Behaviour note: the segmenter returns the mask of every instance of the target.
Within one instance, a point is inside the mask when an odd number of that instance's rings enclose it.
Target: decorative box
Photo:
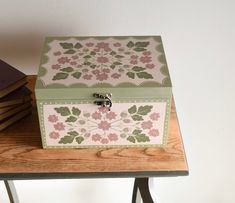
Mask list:
[[[45,41],[42,57],[35,89],[43,147],[48,148],[126,147],[144,147],[163,146],[167,143],[167,139],[172,91],[172,87],[163,49],[162,41],[160,36],[129,36],[127,37],[47,37]]]

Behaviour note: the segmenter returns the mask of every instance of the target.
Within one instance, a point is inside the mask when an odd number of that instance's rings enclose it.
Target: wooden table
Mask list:
[[[135,202],[137,189],[139,189],[144,202],[148,203],[152,201],[148,188],[148,177],[173,176],[181,176],[188,175],[188,168],[174,103],[172,101],[172,106],[170,120],[170,126],[168,144],[166,148],[123,148],[101,149],[42,149],[39,126],[36,107],[34,99],[33,106],[33,110],[32,114],[10,127],[0,133],[0,179],[4,180],[9,193],[11,202],[18,202],[17,197],[14,193],[14,186],[12,180],[67,178],[91,178],[136,177],[133,194],[133,202]],[[29,86],[33,91],[35,83],[35,76],[28,76]]]

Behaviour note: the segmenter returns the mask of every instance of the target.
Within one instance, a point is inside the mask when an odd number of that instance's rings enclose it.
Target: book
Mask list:
[[[1,121],[21,111],[27,108],[31,107],[31,102],[26,102],[28,103],[25,103],[14,108],[2,114],[0,114],[0,121]]]
[[[0,61],[0,98],[4,97],[5,96],[11,92],[24,85],[27,83],[26,75],[5,62],[1,60]]]
[[[32,92],[26,87],[24,86],[14,91],[6,96],[2,98],[0,98],[0,112],[1,114],[1,109],[7,107],[14,105],[21,104],[27,102],[31,100],[31,94]]]
[[[31,113],[31,107],[26,109],[18,113],[13,115],[13,116],[10,117],[1,121],[0,122],[0,131],[1,131],[5,129],[14,123],[18,121],[26,116]]]

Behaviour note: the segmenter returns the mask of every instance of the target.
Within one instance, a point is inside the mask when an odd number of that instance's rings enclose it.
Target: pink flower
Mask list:
[[[85,74],[83,77],[83,79],[87,80],[91,80],[92,76],[91,74]]]
[[[90,47],[94,46],[94,43],[89,42],[89,43],[84,44],[88,47]]]
[[[109,52],[113,49],[110,48],[104,48],[104,51]]]
[[[61,131],[65,129],[65,127],[63,123],[59,122],[55,124],[54,127],[56,130]]]
[[[58,139],[60,136],[61,135],[57,132],[54,131],[50,133],[49,136],[50,138],[54,139]]]
[[[146,64],[146,68],[151,69],[152,69],[156,66],[153,64]]]
[[[109,73],[110,71],[110,69],[106,68],[105,67],[102,71],[105,73]]]
[[[144,50],[143,55],[151,55],[151,52],[149,51],[145,51]]]
[[[92,73],[96,75],[100,73],[100,71],[98,70],[92,70]]]
[[[73,61],[69,63],[71,64],[69,65],[77,65],[77,62]]]
[[[101,143],[104,144],[106,144],[110,141],[106,138],[102,138],[104,139],[101,139]]]
[[[115,119],[117,115],[117,114],[111,111],[112,112],[110,112],[106,114],[106,118],[108,118],[110,120]]]
[[[104,131],[109,130],[109,129],[111,126],[111,124],[106,121],[102,121],[98,124],[98,128],[104,130]]]
[[[102,119],[101,118],[101,113],[100,113],[96,111],[97,112],[92,113],[92,118],[96,120]]]
[[[117,43],[119,42],[115,43],[112,45],[115,47],[120,47],[121,45],[121,43]]]
[[[117,134],[113,133],[110,133],[108,136],[109,140],[112,141],[117,141],[118,139],[118,138]]]
[[[62,67],[58,64],[53,65],[52,66],[51,65],[52,69],[56,69],[57,70],[61,68]]]
[[[138,60],[138,56],[136,55],[132,55],[131,58],[132,59],[136,60],[137,58]]]
[[[69,63],[70,61],[71,60],[67,57],[62,57],[58,59],[58,62],[61,64]]]
[[[159,113],[152,113],[150,116],[151,119],[154,120],[158,120],[160,117]]]
[[[98,43],[97,43],[96,47],[99,49],[104,49],[109,47],[109,43],[100,42]]]
[[[95,141],[99,141],[101,139],[101,135],[100,135],[96,133],[97,134],[92,135],[92,140]]]
[[[61,52],[59,51],[52,53],[56,56],[62,55],[61,54]]]
[[[100,81],[107,80],[108,76],[106,73],[100,73],[102,74],[98,74],[96,75],[96,79]]]
[[[109,61],[107,57],[106,57],[101,56],[97,58],[97,62],[102,63],[107,63]]]
[[[130,63],[134,65],[135,65],[139,62],[136,60],[131,60]]]
[[[157,129],[151,129],[148,133],[149,135],[154,137],[159,136],[159,130]]]
[[[106,107],[101,106],[101,107],[98,108],[99,112],[104,113],[108,112],[108,108]]]
[[[115,79],[121,78],[120,77],[121,75],[117,73],[115,73],[110,76]]]
[[[58,117],[55,115],[49,115],[48,117],[48,121],[51,122],[57,122],[58,121]]]
[[[143,63],[147,63],[151,62],[151,57],[149,56],[142,56],[141,58],[140,56],[140,61]]]
[[[79,57],[75,55],[71,57],[73,58],[72,59],[76,60],[76,59],[80,58]]]
[[[152,122],[150,121],[145,121],[144,123],[143,121],[141,125],[143,129],[148,129],[152,128]]]

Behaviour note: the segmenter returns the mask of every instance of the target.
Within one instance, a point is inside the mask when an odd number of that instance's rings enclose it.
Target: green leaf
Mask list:
[[[138,109],[137,114],[142,115],[147,115],[150,111],[151,113],[151,111],[153,107],[154,106],[146,105],[144,106],[140,106]]]
[[[73,116],[69,116],[66,120],[65,122],[74,122],[78,119],[77,118]]]
[[[131,116],[134,121],[138,121],[145,120],[141,117],[143,116],[137,115],[133,115]]]
[[[91,50],[90,55],[96,55],[96,52],[92,51]]]
[[[64,49],[69,49],[73,48],[73,44],[71,43],[59,43],[62,47]]]
[[[67,72],[72,72],[74,69],[71,67],[67,67],[59,70],[62,70],[60,71]]]
[[[93,69],[97,66],[94,64],[90,65],[91,68]]]
[[[134,136],[129,136],[128,135],[127,140],[133,143],[135,143],[136,142]]]
[[[80,43],[76,43],[74,47],[77,49],[79,49],[83,47]]]
[[[87,59],[93,57],[89,55],[87,55],[83,57],[83,58]]]
[[[69,76],[68,73],[58,72],[60,73],[56,73],[56,74],[53,78],[52,80],[60,80],[65,79]]]
[[[80,136],[75,139],[78,144],[81,144],[84,140],[85,139],[81,136]]]
[[[135,135],[142,133],[140,132],[142,132],[142,130],[136,129],[131,133]]]
[[[137,47],[133,49],[135,50],[133,51],[140,52],[147,50],[145,48]]]
[[[114,62],[113,65],[122,65],[122,63],[120,62]]]
[[[111,65],[110,67],[111,69],[115,69],[116,66],[115,65]]]
[[[78,116],[79,116],[81,112],[78,108],[74,107],[72,109],[72,114]]]
[[[124,58],[124,56],[120,55],[115,55],[115,58]]]
[[[144,134],[137,134],[135,137],[138,143],[139,142],[149,142],[150,141],[149,137]]]
[[[138,78],[151,79],[154,77],[150,74],[146,72],[138,72],[137,74]]]
[[[75,137],[66,135],[67,136],[62,137],[59,141],[59,144],[68,144],[72,143]]]
[[[127,72],[126,75],[130,78],[134,79],[135,77],[135,73],[131,72]]]
[[[91,63],[92,62],[86,61],[82,64],[87,65],[89,66]]]
[[[133,71],[137,72],[141,71],[146,69],[145,68],[137,66],[134,66],[132,69]]]
[[[54,108],[56,112],[60,114],[62,116],[67,116],[71,114],[71,113],[68,107],[60,107],[58,108]]]
[[[76,51],[72,49],[70,49],[65,52],[63,53],[66,54],[74,54]]]
[[[80,72],[76,72],[72,74],[73,77],[77,79],[79,79],[81,77],[82,73]]]
[[[133,105],[132,107],[128,109],[128,111],[131,115],[132,114],[136,113],[137,109],[136,105]]]
[[[111,51],[110,54],[111,55],[116,55],[116,52],[115,51]]]
[[[149,42],[136,42],[135,45],[137,47],[147,47],[149,44]]]
[[[68,133],[68,134],[74,137],[75,137],[79,135],[77,131],[71,131],[69,132]]]
[[[126,46],[129,48],[130,48],[134,47],[134,43],[131,41],[129,41]]]

